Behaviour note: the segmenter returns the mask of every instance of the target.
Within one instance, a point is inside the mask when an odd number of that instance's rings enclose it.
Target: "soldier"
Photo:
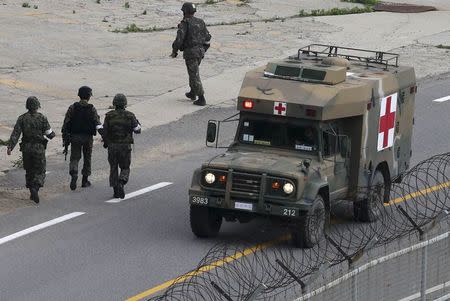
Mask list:
[[[189,77],[190,92],[185,93],[186,97],[194,101],[198,95],[198,99],[194,103],[195,105],[204,106],[206,102],[199,72],[199,66],[206,52],[210,45],[211,36],[206,27],[205,22],[201,19],[194,17],[196,10],[194,3],[187,2],[182,5],[183,16],[185,16],[178,26],[178,29],[176,38],[172,45],[172,52],[171,57],[174,58],[178,56],[178,50],[183,51],[183,57],[185,60]]]
[[[116,108],[106,114],[103,127],[103,133],[104,147],[108,149],[108,161],[110,165],[110,174],[109,181],[110,185],[114,190],[114,198],[125,198],[124,186],[128,181],[129,177],[131,160],[131,145],[134,143],[133,138],[133,133],[140,134],[141,130],[141,127],[134,114],[126,110],[127,100],[125,95],[121,94],[117,94],[113,100],[113,106]],[[119,172],[119,166],[120,168],[120,175]]]
[[[101,132],[102,127],[100,119],[94,106],[88,103],[92,95],[92,89],[86,85],[79,88],[78,95],[81,101],[73,103],[67,110],[62,128],[63,142],[67,152],[67,146],[71,143],[71,149],[69,169],[69,174],[71,175],[70,188],[71,190],[75,190],[77,186],[78,172],[78,164],[83,153],[83,162],[82,177],[81,187],[89,187],[91,184],[88,178],[91,174],[91,163],[93,139],[97,130]]]
[[[46,168],[46,164],[45,151],[48,141],[54,138],[55,134],[51,128],[46,117],[37,111],[40,107],[40,103],[36,97],[32,96],[27,99],[26,104],[27,112],[19,117],[12,132],[7,149],[7,154],[10,155],[17,143],[22,133],[22,140],[20,144],[20,151],[22,152],[23,166],[26,172],[25,178],[26,180],[26,186],[30,191],[30,199],[39,204],[39,199],[38,190],[44,185]]]

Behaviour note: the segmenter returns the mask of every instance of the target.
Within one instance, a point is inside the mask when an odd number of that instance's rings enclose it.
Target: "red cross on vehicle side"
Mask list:
[[[287,103],[285,102],[274,102],[274,113],[272,114],[277,115],[286,116],[287,108]]]

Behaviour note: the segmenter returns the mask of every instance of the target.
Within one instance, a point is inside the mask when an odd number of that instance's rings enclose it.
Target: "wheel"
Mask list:
[[[381,216],[383,203],[388,203],[390,195],[390,185],[389,180],[385,174],[379,169],[377,169],[374,174],[370,188],[368,198],[354,203],[354,215],[355,219],[364,222],[371,222],[375,221]]]
[[[324,201],[321,195],[317,195],[311,208],[297,225],[292,234],[292,241],[296,247],[305,248],[310,248],[317,244],[324,234],[327,218],[327,214]]]
[[[217,235],[220,229],[222,222],[222,216],[215,211],[214,209],[206,207],[200,206],[190,205],[190,223],[192,232],[199,238],[204,238],[213,237]]]

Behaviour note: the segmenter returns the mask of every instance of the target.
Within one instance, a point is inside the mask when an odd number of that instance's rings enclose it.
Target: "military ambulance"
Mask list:
[[[234,140],[225,153],[209,160],[194,172],[192,183],[189,193],[191,230],[198,237],[211,237],[217,235],[223,220],[246,222],[257,216],[267,216],[290,225],[294,245],[301,247],[312,247],[321,237],[328,222],[333,202],[340,200],[353,201],[353,214],[357,220],[369,222],[376,220],[381,213],[382,202],[389,201],[391,181],[399,180],[401,173],[408,169],[411,155],[411,141],[414,118],[414,105],[417,88],[414,67],[399,66],[399,54],[316,44],[300,48],[297,54],[286,59],[271,62],[246,74],[238,98],[239,122]],[[218,134],[222,122],[210,120],[207,129],[207,145],[217,146]],[[379,198],[368,197],[368,187],[378,187]]]

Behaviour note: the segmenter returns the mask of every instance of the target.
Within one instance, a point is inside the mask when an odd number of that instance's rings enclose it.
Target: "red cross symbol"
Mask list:
[[[379,134],[383,134],[382,146],[381,144],[381,140],[379,140],[379,147],[378,145],[379,150],[388,147],[392,146],[393,142],[394,141],[389,141],[389,130],[393,129],[395,125],[395,110],[391,112],[392,95],[386,98],[385,105],[385,113],[384,115],[380,115],[379,128]]]
[[[285,116],[286,114],[287,108],[287,104],[283,102],[275,102],[274,105],[274,114],[276,115],[280,115]]]

